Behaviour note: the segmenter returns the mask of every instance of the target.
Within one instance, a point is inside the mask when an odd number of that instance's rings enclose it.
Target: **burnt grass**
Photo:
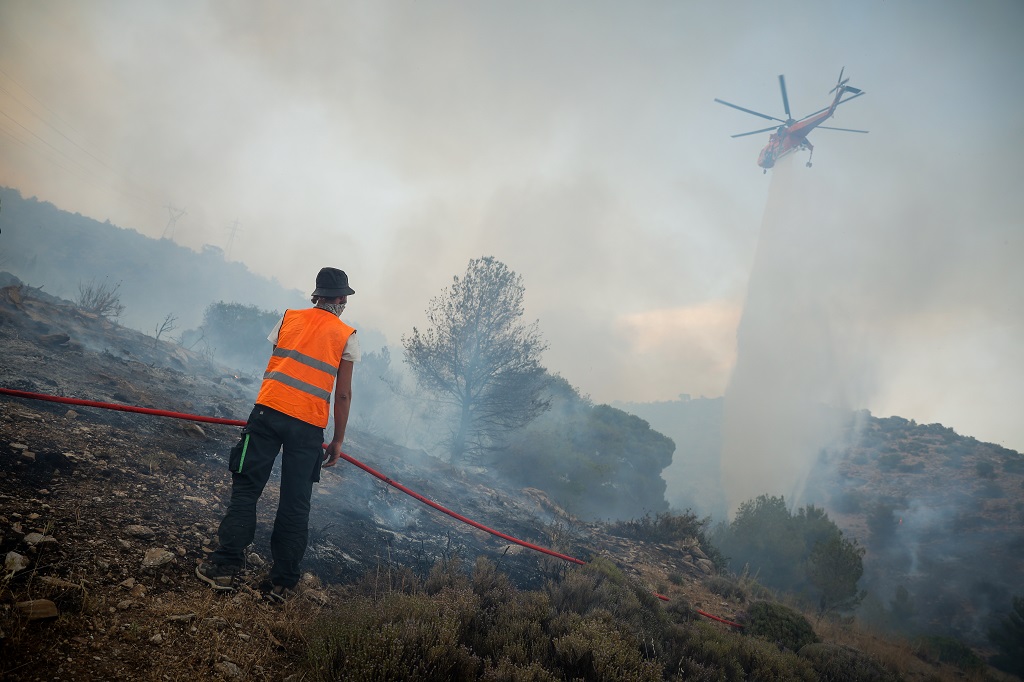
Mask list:
[[[257,536],[236,590],[217,594],[194,576],[195,566],[216,547],[216,530],[230,492],[224,458],[237,436],[237,428],[0,395],[0,553],[8,566],[0,576],[0,678],[7,680],[313,679],[309,646],[324,626],[351,612],[352,622],[367,622],[367,609],[352,611],[361,600],[411,594],[438,581],[439,567],[462,567],[468,576],[480,556],[508,581],[508,590],[522,592],[526,604],[547,590],[551,600],[580,584],[579,569],[559,559],[532,551],[457,522],[346,463],[325,472],[314,492],[309,544],[298,594],[282,605],[269,603],[262,591],[269,561],[269,537],[277,491],[274,477],[260,503]],[[242,420],[248,412],[257,384],[174,344],[158,341],[23,287],[0,288],[0,387]],[[539,490],[509,490],[489,478],[460,471],[423,452],[404,449],[359,431],[350,432],[346,452],[425,496],[504,533],[588,561],[597,560],[640,593],[662,592],[671,601],[640,600],[678,620],[689,623],[695,607],[734,621],[743,619],[750,592],[740,587],[725,597],[705,587],[709,563],[692,538],[669,541],[626,538],[601,524],[582,523],[565,514]],[[707,641],[751,641],[724,625],[698,619],[691,632]],[[563,619],[564,636],[587,640],[585,627],[610,633],[598,620]],[[905,679],[948,679],[927,665],[927,671]],[[691,663],[715,680],[714,663]],[[541,675],[506,679],[549,679]]]

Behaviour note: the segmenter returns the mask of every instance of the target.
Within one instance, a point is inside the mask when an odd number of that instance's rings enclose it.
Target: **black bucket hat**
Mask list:
[[[335,268],[325,267],[320,270],[316,278],[316,288],[311,295],[329,298],[352,295],[356,293],[349,285],[347,274],[343,271]]]

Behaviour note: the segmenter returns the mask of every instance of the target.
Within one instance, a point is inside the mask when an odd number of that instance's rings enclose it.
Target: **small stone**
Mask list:
[[[230,661],[221,661],[214,666],[217,671],[229,678],[235,678],[240,679],[244,676],[242,670],[234,663]]]
[[[147,589],[144,584],[137,584],[131,589],[130,593],[132,597],[139,598],[145,596]]]
[[[131,600],[128,599],[120,601],[117,605],[117,609],[122,610],[126,610],[132,607],[135,603]]]
[[[48,543],[53,543],[57,541],[53,536],[47,536],[37,532],[32,532],[24,536],[23,541],[31,547],[41,544]]]
[[[73,409],[69,409],[64,415],[66,419],[72,419],[72,420],[78,417],[79,416],[77,412]]]
[[[142,564],[144,568],[155,568],[167,564],[175,559],[175,554],[163,548],[152,548],[146,551]]]
[[[11,449],[16,450],[23,451],[28,449],[28,445],[20,443],[10,443],[9,445]]]
[[[135,577],[129,577],[120,583],[120,586],[124,587],[129,589],[134,587],[136,583]]]
[[[163,640],[162,633],[158,633],[151,637],[149,641],[154,644],[161,644]]]
[[[21,458],[27,461],[34,462],[35,460],[35,453],[28,450],[25,450],[20,453]]]
[[[56,605],[51,601],[47,599],[37,599],[17,603],[16,607],[24,617],[31,621],[58,617],[58,612]]]
[[[186,432],[190,436],[201,439],[206,439],[206,433],[199,425],[192,423],[188,423],[182,426],[182,430]]]
[[[23,555],[13,551],[7,553],[5,560],[5,570],[12,574],[16,573],[26,568],[30,565],[29,559]]]
[[[43,583],[53,587],[68,590],[72,590],[84,591],[85,589],[83,585],[75,583],[59,578],[52,576],[43,576],[38,579]]]
[[[142,539],[149,539],[155,537],[156,534],[154,530],[146,526],[134,524],[127,526],[124,530],[128,535]]]

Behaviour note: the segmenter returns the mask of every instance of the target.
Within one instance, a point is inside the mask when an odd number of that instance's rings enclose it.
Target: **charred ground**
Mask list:
[[[310,543],[300,597],[282,609],[269,606],[258,591],[269,556],[269,523],[277,500],[274,478],[261,502],[260,523],[241,589],[229,597],[214,594],[192,574],[196,563],[215,546],[217,526],[230,491],[223,458],[237,436],[238,428],[0,396],[0,553],[27,567],[4,572],[0,635],[5,679],[143,679],[216,678],[237,671],[256,680],[285,678],[301,658],[303,626],[340,596],[341,586],[374,575],[390,576],[406,570],[424,577],[438,560],[487,556],[521,588],[533,588],[564,573],[566,563],[465,526],[344,463],[324,474],[314,493]],[[177,345],[156,340],[25,286],[0,288],[0,343],[4,354],[0,386],[23,391],[235,419],[245,418],[256,384]],[[346,452],[425,496],[504,533],[586,559],[609,552],[630,573],[665,589],[666,575],[687,576],[697,604],[703,604],[696,579],[712,569],[698,546],[651,546],[609,535],[600,527],[574,521],[537,490],[504,490],[485,477],[473,477],[421,452],[403,449],[357,431],[350,433]],[[54,602],[56,617],[42,617],[45,601]],[[720,600],[704,607],[734,615]]]

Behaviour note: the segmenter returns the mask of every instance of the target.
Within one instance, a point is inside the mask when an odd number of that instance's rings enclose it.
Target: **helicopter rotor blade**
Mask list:
[[[833,127],[823,126],[817,126],[817,129],[822,129],[840,131],[856,133],[867,133],[870,131],[862,130],[850,129]]]
[[[839,77],[837,80],[837,84],[834,88],[829,91],[829,95],[834,92],[845,84],[849,79],[843,80],[843,74],[845,70],[845,67],[842,67]]]
[[[717,98],[715,98],[715,102],[719,103],[744,112],[766,119],[780,122],[781,123],[786,123],[781,119],[748,109],[725,101]]]
[[[766,128],[762,129],[739,134],[732,135],[731,137],[734,138],[742,137],[776,130],[782,126],[773,126]]]
[[[792,119],[785,83],[784,75],[779,74],[778,78],[785,112],[787,116],[787,119]]]
[[[840,105],[867,93],[858,89],[858,93],[839,101],[836,106]],[[825,107],[806,116],[799,120],[805,120],[825,111],[830,107]]]

